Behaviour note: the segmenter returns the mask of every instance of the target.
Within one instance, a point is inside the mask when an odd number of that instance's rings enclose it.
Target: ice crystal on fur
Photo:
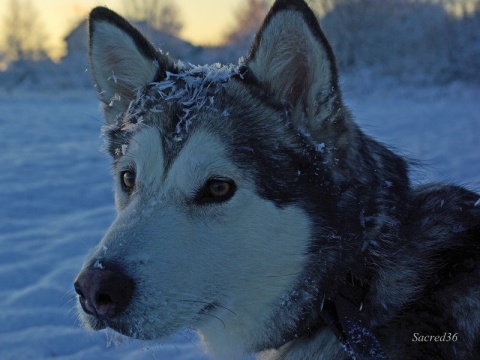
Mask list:
[[[321,144],[316,144],[315,147],[316,151],[322,153],[325,151],[325,143],[319,143]]]
[[[349,324],[347,328],[348,336],[352,344],[357,344],[361,346],[365,346],[365,342],[375,344],[369,347],[369,358],[384,359],[385,357],[380,348],[380,345],[374,334],[366,327],[360,323],[356,323],[350,320],[345,320]],[[344,346],[347,353],[352,354],[354,359],[356,354],[355,354],[350,347],[350,344],[346,344],[342,346]]]
[[[118,114],[115,123],[104,125],[102,132],[106,139],[111,142],[111,134],[116,133],[122,140],[114,145],[113,155],[117,157],[125,155],[130,137],[142,127],[149,113],[160,114],[166,112],[166,104],[175,104],[181,108],[172,141],[179,142],[183,141],[192,123],[197,117],[199,111],[206,109],[213,112],[218,112],[221,117],[227,117],[231,114],[228,109],[219,107],[215,100],[215,95],[223,89],[232,76],[242,76],[240,70],[244,60],[240,58],[238,65],[231,64],[225,65],[218,63],[210,65],[191,65],[186,66],[179,60],[174,67],[176,72],[167,71],[164,80],[148,84],[148,90],[139,88],[135,100],[131,101],[125,112]],[[110,147],[107,142],[106,148]]]
[[[214,111],[218,111],[215,102],[215,95],[224,87],[231,77],[240,73],[239,66],[231,64],[225,65],[218,63],[211,65],[194,65],[190,64],[186,68],[182,61],[178,61],[175,67],[180,71],[177,73],[167,72],[166,78],[162,81],[153,84],[157,93],[163,100],[170,101],[174,101],[182,106],[182,112],[180,115],[180,119],[176,127],[176,140],[181,142],[183,134],[187,133],[190,125],[196,117],[196,112],[203,109],[208,109]],[[222,116],[228,116],[228,109],[222,109]],[[162,111],[157,108],[153,111]]]

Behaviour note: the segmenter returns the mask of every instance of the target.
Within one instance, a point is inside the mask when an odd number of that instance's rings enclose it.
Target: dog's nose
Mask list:
[[[79,300],[83,310],[87,313],[104,319],[115,317],[124,311],[129,304],[132,298],[134,290],[134,281],[120,270],[115,267],[109,269],[106,265],[104,268],[86,268],[80,272],[74,282],[75,290],[79,296]]]

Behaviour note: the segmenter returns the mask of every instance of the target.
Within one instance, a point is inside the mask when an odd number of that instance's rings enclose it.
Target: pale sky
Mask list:
[[[217,44],[226,30],[234,21],[234,12],[244,0],[173,0],[179,8],[184,25],[181,36],[185,39],[195,44]],[[62,40],[74,26],[87,16],[90,9],[99,5],[106,6],[122,14],[124,0],[30,0],[31,4],[40,12],[39,17],[48,38],[48,46],[54,53],[62,51]],[[0,0],[0,22],[8,6],[9,0]]]

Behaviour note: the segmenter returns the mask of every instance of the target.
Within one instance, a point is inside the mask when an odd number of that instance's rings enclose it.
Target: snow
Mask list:
[[[30,92],[0,94],[0,123],[1,143],[0,162],[4,168],[0,172],[0,279],[0,359],[159,359],[206,359],[196,334],[186,331],[160,342],[123,341],[108,331],[88,332],[82,328],[76,314],[76,298],[73,288],[73,282],[89,249],[96,245],[115,216],[110,175],[110,160],[99,150],[103,142],[99,136],[102,121],[94,89],[59,93]],[[352,78],[344,80],[346,101],[364,130],[410,158],[424,161],[414,173],[415,181],[450,181],[480,190],[480,117],[479,88],[455,83],[446,87],[416,88],[382,81],[378,88],[371,80]]]
[[[176,141],[182,141],[182,134],[188,132],[188,128],[195,116],[189,115],[193,112],[205,108],[216,111],[214,96],[217,92],[221,90],[231,77],[238,74],[242,59],[241,59],[238,66],[232,64],[224,65],[217,63],[210,65],[197,66],[190,64],[187,68],[181,60],[176,63],[176,68],[181,71],[177,73],[167,72],[166,79],[160,82],[154,84],[154,89],[159,94],[162,99],[169,100],[174,99],[182,105],[183,113],[176,129]],[[224,109],[221,116],[225,116],[228,112]],[[177,87],[183,81],[184,87]],[[155,107],[154,111],[164,111]]]

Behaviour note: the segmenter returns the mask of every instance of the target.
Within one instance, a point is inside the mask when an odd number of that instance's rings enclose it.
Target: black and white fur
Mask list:
[[[457,186],[436,184],[413,187],[409,184],[407,162],[360,131],[342,101],[334,55],[311,9],[301,0],[277,0],[257,35],[248,57],[238,65],[186,66],[157,50],[127,21],[106,8],[98,7],[90,13],[90,59],[93,76],[104,110],[106,124],[104,130],[112,160],[118,216],[98,246],[91,252],[74,284],[82,307],[82,321],[93,330],[108,327],[132,338],[159,339],[186,327],[197,328],[207,351],[219,359],[238,359],[253,352],[263,359],[338,359],[359,358],[420,359],[480,359],[480,196]],[[450,333],[450,341],[415,341]]]

